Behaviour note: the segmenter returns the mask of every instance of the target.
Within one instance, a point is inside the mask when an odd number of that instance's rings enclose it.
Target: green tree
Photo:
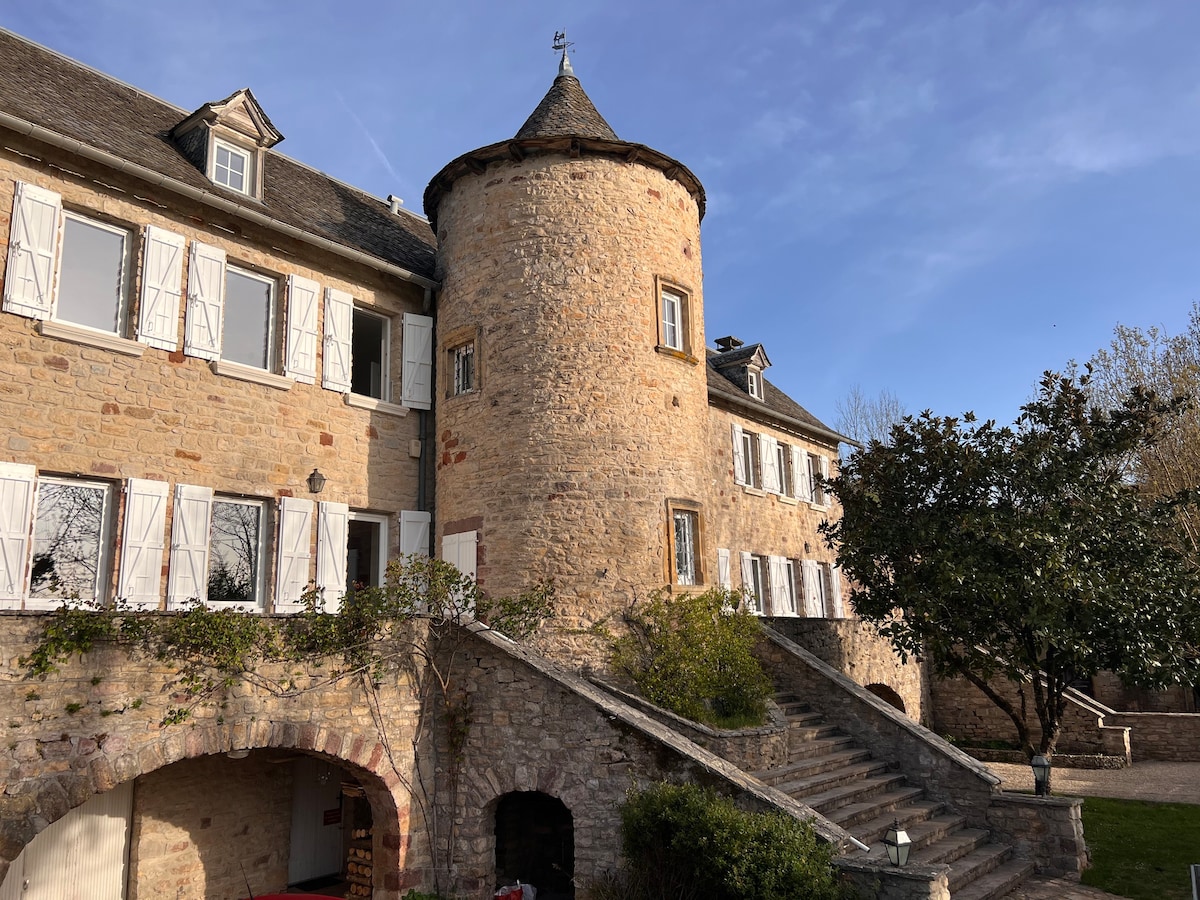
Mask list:
[[[1163,401],[1149,391],[1133,389],[1113,408],[1098,408],[1088,402],[1088,376],[1062,378],[1049,372],[1013,426],[932,415],[905,418],[893,431],[890,446],[874,442],[846,462],[830,486],[842,505],[843,517],[822,527],[854,587],[850,598],[860,616],[877,624],[902,657],[924,657],[938,676],[962,676],[1009,716],[1026,753],[1052,754],[1062,727],[1065,689],[1075,680],[1107,668],[1131,682],[1153,686],[1195,679],[1200,628],[1200,577],[1175,540],[1177,507],[1193,499],[1189,491],[1151,499],[1126,477],[1127,459],[1151,446],[1164,427],[1187,408],[1183,400]],[[1030,713],[1034,713],[1042,735],[1035,745]],[[1016,686],[1016,701],[1002,688],[1004,679]]]

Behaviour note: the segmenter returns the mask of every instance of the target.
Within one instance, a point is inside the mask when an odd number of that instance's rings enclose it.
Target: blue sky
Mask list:
[[[249,85],[286,138],[280,151],[380,196],[395,193],[419,211],[424,186],[444,163],[471,148],[512,136],[549,87],[556,70],[552,33],[566,28],[580,82],[622,139],[651,145],[689,165],[706,186],[710,205],[703,226],[707,335],[763,342],[774,365],[767,377],[832,424],[836,400],[857,383],[869,396],[886,387],[909,408],[1012,419],[1044,370],[1087,358],[1108,342],[1116,323],[1181,330],[1200,283],[1200,56],[1200,4],[1186,0],[1134,2],[777,2],[773,0],[637,2],[410,2],[208,0],[185,18],[188,5],[104,0],[0,1],[0,24],[189,110]]]

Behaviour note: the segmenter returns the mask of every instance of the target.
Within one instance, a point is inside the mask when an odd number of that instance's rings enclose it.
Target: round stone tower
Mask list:
[[[647,147],[620,140],[584,92],[564,53],[557,79],[515,137],[462,155],[443,168],[427,187],[423,205],[438,238],[440,290],[436,315],[436,538],[447,559],[473,550],[480,586],[494,595],[515,593],[543,576],[556,580],[559,607],[554,639],[544,649],[588,655],[564,635],[611,617],[651,590],[682,582],[713,583],[716,574],[702,551],[707,480],[707,395],[699,228],[704,209],[704,189],[686,166]]]

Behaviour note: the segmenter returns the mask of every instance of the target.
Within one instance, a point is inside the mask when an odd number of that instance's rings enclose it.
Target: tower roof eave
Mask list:
[[[699,219],[704,218],[706,203],[705,191],[699,179],[682,163],[645,145],[616,140],[564,135],[546,137],[514,138],[488,145],[461,155],[442,168],[431,180],[424,193],[424,208],[428,219],[436,234],[438,208],[442,198],[452,187],[454,182],[464,174],[481,174],[490,163],[501,161],[519,161],[530,155],[545,153],[565,153],[573,157],[586,156],[601,156],[644,165],[662,171],[666,177],[679,183],[687,190],[697,204]]]

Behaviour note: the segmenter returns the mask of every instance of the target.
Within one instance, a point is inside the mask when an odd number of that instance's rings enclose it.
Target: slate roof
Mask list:
[[[708,358],[709,364],[714,367],[720,369],[750,360],[762,349],[762,343],[746,345],[730,351],[711,353]]]
[[[618,141],[617,135],[598,111],[574,75],[560,74],[555,79],[550,89],[514,137],[518,140],[537,138],[571,136]]]
[[[190,113],[0,28],[0,111],[115,155],[190,186],[236,202],[276,220],[378,258],[428,279],[434,279],[436,243],[427,221],[406,210],[392,215],[387,203],[271,150],[265,154],[263,192],[261,203],[219,189],[185,158],[168,136],[171,129]]]
[[[725,399],[740,401],[741,412],[759,412],[758,417],[769,421],[781,416],[804,429],[835,442],[854,443],[851,439],[840,434],[817,418],[789,396],[764,378],[762,379],[764,398],[761,402],[749,396],[746,390],[725,376],[713,363],[714,357],[726,355],[707,350],[707,380],[709,392]]]

